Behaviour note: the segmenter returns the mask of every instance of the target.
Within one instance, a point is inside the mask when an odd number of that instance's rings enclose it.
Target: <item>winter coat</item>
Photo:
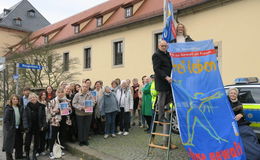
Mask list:
[[[142,99],[142,115],[148,116],[152,116],[152,98],[150,90],[151,86],[151,83],[149,83],[145,85],[142,90],[143,94]]]
[[[133,97],[130,89],[123,89],[121,88],[117,90],[116,95],[118,101],[119,107],[123,107],[125,112],[128,112],[133,109]],[[122,100],[121,98],[125,98],[123,100],[124,103],[122,105],[122,102],[121,104]]]
[[[185,38],[185,42],[190,42],[194,41],[188,34]],[[176,43],[176,39],[175,40],[174,38],[173,43]]]
[[[157,91],[171,91],[171,87],[169,82],[165,79],[167,76],[171,77],[171,75],[172,65],[170,56],[168,52],[164,53],[166,52],[160,51],[158,48],[157,52],[154,53],[152,57],[153,67],[153,68],[155,75],[155,87]]]
[[[16,124],[15,117],[15,113],[13,107],[9,105],[8,104],[5,108],[4,112],[3,123],[3,151],[7,152],[8,153],[12,153],[14,148],[15,142]],[[22,121],[21,108],[19,105],[20,115],[20,124],[19,129],[22,130]]]
[[[245,120],[244,116],[245,116],[243,111],[243,107],[241,102],[239,101],[233,102],[229,99],[232,109],[235,115],[242,114],[243,116],[238,122],[237,120],[238,126],[243,125],[249,125],[250,123],[249,121]]]
[[[23,125],[24,129],[28,129],[29,133],[30,132],[34,129],[38,129],[40,130],[42,128],[46,128],[47,126],[46,120],[45,105],[41,103],[37,102],[36,103],[36,104],[31,103],[33,102],[29,102],[25,108],[23,112]],[[38,117],[37,115],[38,121],[37,128],[32,128],[33,126],[32,127],[33,122],[32,115],[33,117],[33,112],[34,112],[32,107],[34,106],[32,105],[37,105],[38,109]]]
[[[81,92],[76,94],[73,99],[73,103],[72,101],[73,107],[74,107],[76,112],[75,112],[77,116],[90,116],[93,114],[91,113],[86,113],[86,112],[79,109],[84,104],[85,100],[90,100],[94,101],[94,99],[90,91],[86,92],[88,93],[81,93]]]
[[[113,92],[109,93],[104,93],[102,98],[100,102],[101,110],[101,115],[103,116],[107,113],[109,113],[117,111],[119,112],[120,110],[116,96]]]

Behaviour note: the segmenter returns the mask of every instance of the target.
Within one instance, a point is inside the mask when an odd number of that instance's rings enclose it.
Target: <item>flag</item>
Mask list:
[[[169,43],[175,39],[176,39],[176,31],[174,23],[175,23],[174,16],[174,12],[173,5],[171,1],[172,0],[166,0],[166,2],[164,8],[164,15],[165,19],[164,20],[164,27],[162,35],[162,39]]]
[[[225,91],[220,73],[219,71],[217,59],[215,52],[213,40],[207,40],[203,41],[199,41],[186,43],[171,43],[168,50],[170,52],[172,63],[172,78],[173,80],[172,87],[175,103],[176,111],[178,119],[181,138],[185,149],[186,149],[191,160],[246,160],[245,155],[236,120]]]

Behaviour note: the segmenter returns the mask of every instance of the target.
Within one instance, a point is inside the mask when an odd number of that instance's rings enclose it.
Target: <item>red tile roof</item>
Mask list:
[[[163,0],[143,0],[145,2],[142,5],[132,17],[125,18],[125,12],[124,7],[137,3],[141,0],[110,0],[106,2],[72,16],[54,24],[45,27],[32,33],[29,38],[30,40],[38,38],[34,44],[38,46],[44,45],[44,39],[42,35],[47,35],[56,31],[60,30],[58,34],[50,40],[49,44],[59,43],[59,42],[74,38],[79,37],[83,35],[88,35],[88,33],[93,33],[101,31],[105,29],[109,29],[119,25],[125,24],[136,21],[145,19],[148,17],[152,17],[164,14],[163,13]],[[202,3],[209,0],[172,0],[174,5],[175,10],[186,8],[195,5]],[[105,24],[100,27],[96,27],[96,17],[101,16],[111,11],[115,11],[113,15],[109,18]],[[77,34],[75,35],[73,26],[81,23],[86,21],[90,20],[86,27]]]

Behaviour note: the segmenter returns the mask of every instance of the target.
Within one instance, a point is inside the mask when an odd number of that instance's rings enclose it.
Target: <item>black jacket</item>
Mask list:
[[[9,153],[12,153],[14,148],[15,142],[16,125],[15,118],[15,113],[13,107],[9,105],[7,105],[4,110],[3,125],[3,151],[5,151]],[[22,130],[22,120],[21,107],[19,107],[20,109],[20,124],[19,129]]]
[[[229,99],[232,109],[235,115],[241,114],[244,116],[236,123],[238,123],[238,126],[245,125],[249,125],[250,123],[249,121],[245,120],[244,115],[242,103],[239,101],[233,102]]]
[[[194,41],[188,34],[185,38],[185,42],[190,42]],[[177,40],[175,39],[174,38],[173,43],[176,43]]]
[[[167,76],[171,77],[171,75],[172,65],[170,56],[168,52],[165,53],[159,50],[159,49],[153,54],[152,59],[153,65],[153,69],[155,73],[155,89],[158,91],[170,91],[171,89],[170,83],[165,79]]]
[[[30,101],[25,108],[23,112],[23,125],[24,129],[28,129],[30,133],[31,130],[32,132],[32,125],[33,121],[32,117],[33,111],[32,107],[33,105]],[[46,122],[45,105],[38,102],[35,104],[39,107],[38,110],[38,121],[37,128],[40,129],[47,126]]]

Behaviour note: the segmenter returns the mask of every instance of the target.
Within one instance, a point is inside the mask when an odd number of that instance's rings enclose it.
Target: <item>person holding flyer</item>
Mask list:
[[[77,93],[73,99],[73,103],[72,101],[73,106],[75,109],[78,131],[78,135],[79,145],[81,146],[85,145],[89,145],[88,140],[89,132],[92,116],[93,110],[93,106],[95,102],[90,90],[90,86],[88,84],[84,83],[82,85],[81,92]]]

